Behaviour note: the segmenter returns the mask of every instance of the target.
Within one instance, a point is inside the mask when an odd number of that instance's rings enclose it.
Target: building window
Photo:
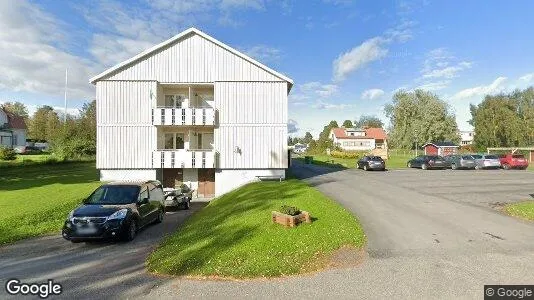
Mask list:
[[[173,142],[174,138],[174,134],[172,133],[166,133],[164,136],[165,142],[164,149],[174,149],[174,145]]]
[[[182,133],[176,133],[175,136],[175,149],[184,149],[184,134]]]
[[[165,133],[164,137],[165,141],[164,149],[170,149],[168,150],[177,149],[184,149],[184,133]]]

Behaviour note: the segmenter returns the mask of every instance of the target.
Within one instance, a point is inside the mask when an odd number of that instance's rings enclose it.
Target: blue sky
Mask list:
[[[192,26],[196,27],[233,47],[242,51],[292,78],[296,82],[289,99],[290,125],[294,135],[303,135],[307,130],[315,136],[329,120],[355,119],[364,114],[376,115],[384,119],[383,108],[397,89],[427,88],[448,102],[455,111],[460,129],[469,129],[469,103],[479,103],[485,95],[503,92],[534,85],[534,40],[532,36],[534,2],[528,1],[471,1],[354,1],[334,0],[280,1],[258,0],[144,0],[44,1],[6,0],[0,2],[0,84],[0,101],[23,101],[33,112],[39,105],[63,106],[64,69],[69,68],[69,106],[74,113],[84,102],[94,98],[94,87],[87,82],[90,77],[123,60]]]

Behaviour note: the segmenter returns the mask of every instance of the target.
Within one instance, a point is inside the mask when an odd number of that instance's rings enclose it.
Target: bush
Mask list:
[[[350,159],[358,159],[361,157],[365,156],[367,152],[363,151],[332,151],[331,150],[330,155],[335,158]]]
[[[10,161],[16,159],[16,154],[14,150],[9,148],[4,147],[0,147],[0,160]]]
[[[283,204],[280,208],[280,213],[281,213],[293,216],[300,214],[302,212],[296,207],[284,205]]]

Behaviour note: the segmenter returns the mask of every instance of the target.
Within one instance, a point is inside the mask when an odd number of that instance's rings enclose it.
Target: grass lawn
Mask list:
[[[60,232],[62,224],[70,211],[81,202],[82,198],[86,197],[90,192],[100,184],[94,162],[74,163],[75,162],[52,165],[36,165],[16,166],[0,169],[0,245],[29,237],[47,233]]]
[[[514,216],[525,219],[534,221],[534,201],[524,201],[526,202],[521,202],[517,203],[509,204],[504,207],[504,211],[513,216]]]
[[[155,273],[178,275],[244,278],[280,276],[318,270],[326,265],[331,254],[342,246],[351,246],[357,249],[361,248],[366,241],[362,228],[353,215],[309,185],[296,179],[289,179],[282,182],[264,182],[252,183],[212,201],[209,205],[194,215],[175,233],[164,241],[160,247],[150,255],[147,261],[148,270]],[[285,228],[280,225],[271,223],[271,211],[276,210],[283,204],[295,206],[310,213],[315,220],[310,224],[299,225],[295,228]]]
[[[324,154],[308,154],[313,157],[313,164],[329,167],[342,168],[356,168],[356,159],[339,158],[335,158]],[[398,169],[405,168],[408,160],[414,157],[413,151],[405,150],[398,150],[394,149],[389,151],[390,158],[386,162],[387,169]],[[295,159],[301,160],[303,163],[305,154],[300,157]],[[422,154],[421,150],[418,154]]]

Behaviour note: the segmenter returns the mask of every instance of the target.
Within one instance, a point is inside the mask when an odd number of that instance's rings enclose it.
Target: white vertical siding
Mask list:
[[[151,107],[155,99],[151,100],[150,93],[157,94],[157,83],[152,81],[98,81],[97,86],[97,169],[131,169],[152,168],[152,151],[156,149],[156,128],[151,123]]]
[[[255,169],[274,168],[287,168],[287,84],[280,82],[215,82],[215,104],[218,111],[219,127],[215,129],[215,142],[216,148],[219,152],[219,168],[251,168]],[[240,153],[235,153],[238,147]]]
[[[192,33],[171,45],[162,49],[139,61],[118,71],[106,79],[119,80],[156,80],[160,82],[214,82],[219,80],[236,81],[282,81],[284,80],[223,48],[216,44],[200,36]]]

